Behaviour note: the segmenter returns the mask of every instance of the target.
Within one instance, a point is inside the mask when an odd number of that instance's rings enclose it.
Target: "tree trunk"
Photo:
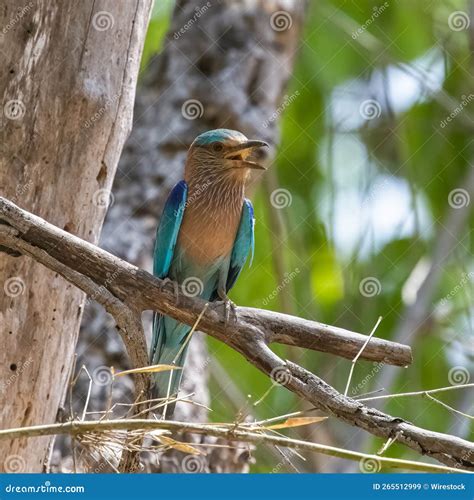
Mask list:
[[[137,94],[134,128],[125,148],[114,185],[114,204],[109,211],[101,240],[101,247],[150,271],[156,226],[165,200],[172,186],[182,178],[186,152],[191,142],[200,133],[211,128],[224,127],[240,130],[249,137],[267,140],[274,146],[278,141],[277,119],[274,114],[281,103],[292,70],[301,28],[305,3],[300,0],[285,1],[261,0],[224,2],[193,0],[177,1],[162,54],[152,61]],[[117,369],[125,368],[126,357],[121,343],[101,308],[92,305],[86,315],[87,321],[81,332],[78,367],[85,363],[91,373],[112,365]],[[186,461],[182,453],[172,452],[161,457],[159,466],[154,466],[155,456],[145,457],[146,469],[173,472],[187,471],[240,472],[248,470],[249,454],[244,450],[210,448],[208,456]],[[207,386],[209,365],[213,362],[202,337],[196,334],[192,339],[183,381],[182,394],[196,393],[193,399],[207,405],[210,399]],[[184,421],[207,421],[208,413],[204,407],[178,403],[174,417]],[[121,401],[130,396],[130,383],[122,377],[114,382],[114,401]],[[93,411],[104,410],[104,387],[95,384],[89,408]],[[85,376],[76,388],[74,400],[77,412],[81,409],[90,382]],[[189,440],[216,442],[215,438],[188,436]],[[67,453],[67,444],[63,439],[62,454]]]
[[[97,244],[106,210],[111,200],[110,191],[122,146],[130,130],[133,102],[141,52],[152,0],[130,0],[116,3],[112,0],[48,1],[4,0],[0,12],[0,50],[2,71],[0,75],[1,115],[0,188],[1,194],[68,231]],[[0,356],[0,383],[2,397],[0,427],[13,427],[53,422],[63,398],[72,366],[85,295],[60,277],[30,259],[0,253],[0,314],[2,341]],[[45,464],[49,438],[28,439],[0,443],[0,469],[9,472],[41,472]]]

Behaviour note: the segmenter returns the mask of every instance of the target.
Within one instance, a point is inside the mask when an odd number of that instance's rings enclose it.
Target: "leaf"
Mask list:
[[[297,427],[301,426],[308,425],[326,420],[329,417],[301,417],[297,418],[291,418],[287,419],[284,423],[272,425],[265,428],[272,429],[279,429]]]
[[[202,451],[186,443],[180,442],[168,437],[162,436],[156,436],[157,439],[163,444],[179,451],[190,454],[195,455],[206,455]]]
[[[129,374],[142,373],[154,373],[166,371],[176,370],[180,370],[183,368],[173,365],[152,365],[150,366],[144,367],[127,370],[119,372],[114,374],[114,376],[121,376]]]

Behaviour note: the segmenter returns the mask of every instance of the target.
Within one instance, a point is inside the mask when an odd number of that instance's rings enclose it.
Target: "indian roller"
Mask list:
[[[223,300],[226,307],[232,304],[226,295],[235,283],[254,245],[254,214],[251,202],[244,197],[245,185],[252,169],[266,169],[262,165],[250,159],[251,152],[268,144],[262,141],[248,140],[241,132],[225,129],[216,129],[201,134],[192,143],[187,154],[184,177],[172,190],[165,204],[156,235],[153,264],[153,274],[159,278],[171,280],[180,284],[187,294],[199,296],[208,301]],[[153,332],[150,356],[152,364],[173,364],[183,368],[188,344],[186,340],[192,327],[155,312],[153,323]],[[154,374],[154,397],[164,397],[178,394],[182,373],[182,369]]]

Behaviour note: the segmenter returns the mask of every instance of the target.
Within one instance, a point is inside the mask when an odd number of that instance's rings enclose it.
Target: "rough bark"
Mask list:
[[[113,189],[114,203],[109,210],[102,235],[101,246],[130,262],[150,271],[156,225],[164,202],[172,186],[182,178],[186,151],[195,136],[208,129],[219,127],[235,128],[249,136],[266,140],[274,145],[278,143],[277,120],[268,121],[281,103],[292,68],[302,23],[304,4],[301,0],[290,0],[283,3],[274,0],[220,1],[181,0],[177,2],[163,50],[149,65],[137,94],[134,127],[121,158]],[[87,322],[82,329],[77,367],[86,364],[92,372],[104,366],[129,367],[123,346],[100,307],[92,306],[86,312]],[[181,393],[194,393],[196,401],[208,406],[207,368],[211,362],[204,339],[197,334],[191,342]],[[247,470],[247,458],[239,452],[232,453],[213,447],[201,470],[239,472]],[[175,417],[187,421],[207,421],[207,411],[204,407],[177,404]],[[182,455],[171,453],[161,458],[160,471],[182,471]],[[125,380],[114,384],[114,401],[130,399],[130,383]],[[90,405],[91,410],[104,409],[103,387],[95,386]],[[77,388],[75,402],[78,411],[84,405],[81,397],[88,389],[88,380],[84,378]],[[275,13],[282,10],[280,17],[275,20]],[[190,435],[189,440],[202,439]],[[213,443],[215,438],[203,438]],[[148,470],[157,470],[150,464]],[[145,330],[150,333],[149,323]]]
[[[132,108],[141,52],[152,0],[132,0],[119,4],[111,0],[64,1],[58,2],[5,0],[0,11],[0,52],[2,71],[0,75],[1,114],[0,191],[23,207],[34,211],[69,232],[94,243],[98,241],[120,152],[131,127]],[[29,259],[16,258],[0,253],[0,282],[4,293],[0,294],[0,311],[2,342],[0,354],[0,379],[2,397],[0,426],[26,425],[55,420],[58,407],[62,402],[73,359],[85,295],[60,276]],[[20,439],[0,444],[0,470],[9,470],[14,462],[17,471],[37,472],[43,470],[49,439],[43,438],[33,441]]]

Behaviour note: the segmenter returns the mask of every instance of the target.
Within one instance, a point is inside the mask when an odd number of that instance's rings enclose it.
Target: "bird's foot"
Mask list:
[[[176,303],[178,302],[179,294],[179,287],[178,283],[174,281],[167,277],[166,277],[162,279],[162,287],[160,288],[164,289],[168,284],[171,284],[173,288],[173,293],[174,299]]]
[[[227,326],[229,322],[230,317],[230,313],[232,313],[232,318],[235,323],[237,319],[236,312],[236,305],[227,295],[224,291],[218,291],[219,298],[221,298],[224,309],[225,328],[227,328]]]

